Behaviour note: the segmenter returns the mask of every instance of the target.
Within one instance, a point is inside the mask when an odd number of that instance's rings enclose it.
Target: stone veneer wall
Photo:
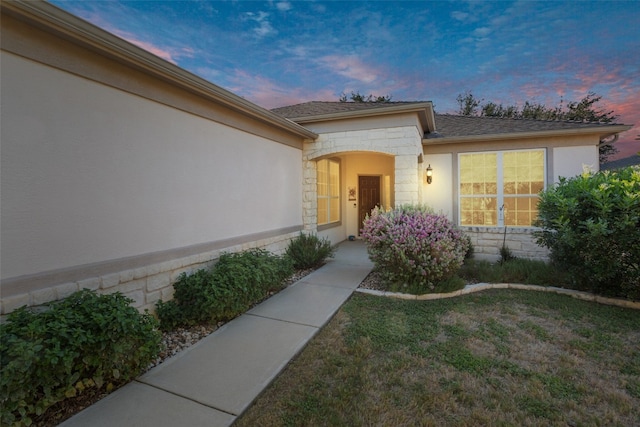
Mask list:
[[[199,269],[212,267],[223,252],[237,252],[257,248],[262,248],[270,251],[275,254],[282,254],[292,239],[298,236],[299,232],[295,232],[246,243],[234,245],[181,258],[83,280],[61,284],[43,289],[35,290],[28,293],[3,297],[1,304],[1,314],[6,314],[22,306],[37,306],[64,298],[83,288],[94,290],[101,294],[120,292],[135,301],[131,304],[140,311],[148,310],[153,312],[157,301],[161,300],[166,301],[172,299],[174,290],[173,284],[181,273],[190,273]]]
[[[506,232],[506,242],[505,239],[505,231],[504,227],[461,227],[464,232],[470,237],[474,248],[474,257],[477,259],[495,261],[500,259],[500,251],[504,240],[506,245],[511,251],[512,255],[521,258],[546,261],[550,258],[548,249],[537,245],[532,234],[535,228],[517,228],[507,227]]]
[[[303,150],[303,219],[304,229],[308,232],[317,232],[317,192],[316,159],[352,152],[369,152],[389,154],[395,156],[395,184],[394,193],[396,205],[418,203],[421,198],[422,180],[421,166],[418,162],[419,157],[422,153],[421,136],[415,126],[401,126],[388,128],[320,133],[319,137],[316,141],[305,143]]]

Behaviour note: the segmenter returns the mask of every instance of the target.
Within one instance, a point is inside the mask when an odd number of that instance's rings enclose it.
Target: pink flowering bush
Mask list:
[[[470,240],[463,232],[455,227],[445,216],[434,214],[429,208],[422,206],[403,206],[389,211],[376,208],[365,220],[361,234],[366,243],[370,257],[385,280],[395,288],[405,288],[414,293],[422,293],[433,291],[436,284],[452,277],[462,265],[466,256],[470,249]]]

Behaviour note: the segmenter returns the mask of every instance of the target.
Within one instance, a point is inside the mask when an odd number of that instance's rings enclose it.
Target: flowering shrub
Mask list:
[[[467,253],[470,249],[470,242],[467,236],[453,225],[445,216],[434,214],[429,208],[422,206],[402,206],[394,210],[386,211],[376,208],[365,220],[361,235],[367,244],[369,254],[376,267],[389,283],[410,289],[415,293],[432,291],[437,283],[452,277],[461,266]]]

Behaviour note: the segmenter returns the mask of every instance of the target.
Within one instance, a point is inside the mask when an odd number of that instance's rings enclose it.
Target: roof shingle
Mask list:
[[[290,119],[301,119],[305,117],[312,116],[327,115],[353,111],[361,111],[400,105],[421,104],[421,102],[388,102],[384,103],[366,102],[334,102],[313,101],[289,106],[272,109],[271,111]]]
[[[565,131],[584,129],[596,129],[600,132],[606,133],[610,127],[621,125],[613,124],[592,122],[554,121],[468,116],[464,116],[445,114],[435,114],[436,132],[425,135],[426,139],[439,138],[455,138],[488,135],[515,134],[519,133]],[[403,105],[420,104],[424,102],[400,102],[378,103],[344,102],[330,102],[313,101],[274,109],[272,111],[294,121],[298,120],[302,121],[306,117],[332,115],[337,113],[356,112]],[[620,131],[612,129],[613,133]]]

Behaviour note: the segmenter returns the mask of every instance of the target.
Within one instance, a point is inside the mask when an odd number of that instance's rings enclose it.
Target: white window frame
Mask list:
[[[486,227],[491,228],[504,227],[504,209],[500,208],[504,206],[504,176],[503,154],[508,153],[524,152],[543,151],[543,189],[547,189],[547,163],[547,148],[533,148],[531,149],[500,150],[481,152],[470,152],[458,153],[457,164],[457,171],[458,175],[456,192],[457,194],[457,202],[458,224],[462,227]],[[461,200],[464,196],[460,194],[461,172],[461,156],[475,154],[496,154],[497,180],[497,209],[498,209],[496,225],[462,225],[462,214],[461,210],[462,206]],[[535,227],[532,225],[525,226],[523,225],[508,225],[508,227],[519,228],[530,228]],[[520,196],[530,197],[532,195],[528,194]],[[509,195],[510,198],[518,195]]]

